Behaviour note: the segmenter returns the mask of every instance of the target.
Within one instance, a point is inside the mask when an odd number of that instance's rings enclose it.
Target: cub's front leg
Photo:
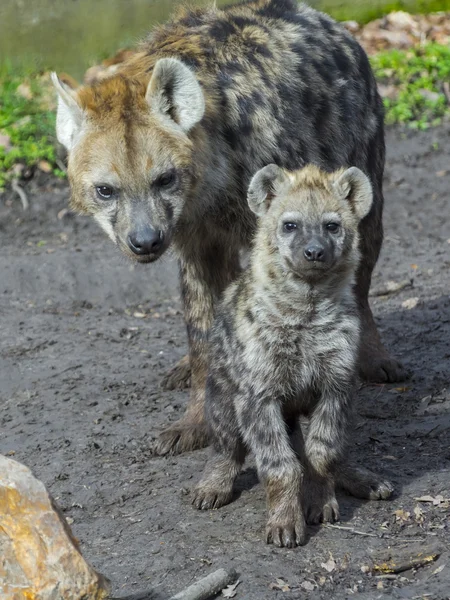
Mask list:
[[[268,511],[268,520],[266,530],[266,541],[280,547],[294,547],[306,543],[306,527],[300,493],[303,477],[303,468],[291,444],[282,413],[279,401],[272,398],[269,393],[258,394],[250,389],[237,404],[237,414],[242,435],[247,445],[255,454],[258,475],[265,487]]]
[[[180,265],[181,290],[188,336],[189,350],[189,360],[191,372],[191,386],[190,395],[185,415],[161,433],[155,447],[155,452],[162,455],[170,453],[174,454],[192,450],[206,446],[208,442],[207,430],[204,417],[205,388],[208,368],[208,334],[213,321],[215,305],[224,289],[236,277],[239,267],[238,250],[216,243],[210,245],[204,237],[202,244],[192,247],[183,258]]]
[[[319,522],[332,522],[339,519],[339,509],[335,494],[335,471],[338,465],[343,461],[347,443],[348,429],[352,411],[351,404],[351,395],[353,387],[350,381],[346,387],[345,383],[340,386],[325,386],[321,397],[310,418],[310,423],[305,445],[305,460],[307,468],[303,490],[303,498],[307,523],[315,524]]]

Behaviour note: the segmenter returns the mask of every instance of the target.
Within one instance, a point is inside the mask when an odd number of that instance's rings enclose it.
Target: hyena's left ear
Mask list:
[[[247,199],[250,209],[258,216],[263,216],[269,208],[270,204],[276,193],[277,189],[283,182],[286,178],[284,171],[275,164],[270,164],[261,169],[253,176],[248,189]]]
[[[193,72],[180,60],[172,58],[164,58],[157,61],[146,92],[146,99],[150,106],[151,110],[161,117],[175,121],[182,130],[186,133],[203,118],[205,110],[205,99],[202,89]]]
[[[344,172],[334,183],[335,190],[341,197],[343,196],[351,205],[355,213],[361,221],[369,212],[371,208],[373,200],[373,193],[371,184],[369,178],[359,169],[355,167],[351,167]]]
[[[69,152],[75,144],[77,135],[81,129],[83,118],[83,112],[81,107],[78,102],[76,92],[60,80],[56,73],[52,72],[51,76],[53,84],[58,94],[58,103],[56,125],[56,131],[58,140]]]

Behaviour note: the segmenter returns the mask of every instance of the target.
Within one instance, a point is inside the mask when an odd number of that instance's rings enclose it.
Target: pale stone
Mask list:
[[[28,468],[17,462],[0,455],[0,600],[101,600],[108,596],[109,582],[86,563],[82,556],[77,542],[60,510],[41,482],[34,477]]]

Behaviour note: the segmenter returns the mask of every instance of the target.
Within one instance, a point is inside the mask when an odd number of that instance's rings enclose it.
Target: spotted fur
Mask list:
[[[358,225],[372,207],[372,190],[369,180],[360,170],[353,168],[328,174],[313,165],[291,174],[273,165],[258,172],[250,184],[249,205],[261,218],[248,269],[226,290],[211,331],[209,372],[207,381],[205,412],[210,429],[213,452],[202,479],[194,493],[194,504],[200,509],[217,508],[231,500],[234,481],[249,450],[255,454],[258,473],[266,488],[268,509],[267,540],[281,546],[291,547],[306,542],[305,521],[334,520],[339,516],[335,492],[344,460],[357,372],[360,320],[352,288],[359,261]],[[385,497],[392,491],[391,485],[372,476],[372,487]],[[309,416],[309,428],[304,440],[299,421],[301,415]],[[325,250],[316,261],[308,258],[311,245]]]
[[[378,335],[368,303],[369,282],[382,242],[382,180],[385,154],[382,104],[365,52],[347,31],[329,17],[293,0],[258,0],[220,9],[181,10],[175,19],[155,29],[134,56],[125,61],[111,76],[74,92],[54,78],[59,93],[58,136],[69,150],[69,177],[72,189],[72,207],[93,215],[116,245],[132,259],[150,263],[171,247],[180,260],[181,285],[189,340],[192,392],[185,418],[163,433],[156,450],[161,453],[182,451],[203,445],[206,439],[202,415],[207,358],[207,338],[218,297],[239,271],[239,250],[250,245],[256,220],[244,198],[251,176],[269,162],[291,170],[313,163],[329,172],[351,163],[369,175],[374,191],[374,202],[370,213],[360,224],[360,248],[363,258],[357,276],[357,302],[365,325],[360,357],[361,374],[373,380],[394,380],[403,377],[401,367],[386,354]],[[158,251],[137,255],[129,247],[130,234],[136,231],[160,232]],[[97,185],[109,186],[115,192],[107,202],[95,194]],[[169,172],[171,184],[162,186]]]

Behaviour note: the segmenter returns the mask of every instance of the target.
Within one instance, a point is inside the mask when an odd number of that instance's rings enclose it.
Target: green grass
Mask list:
[[[55,113],[52,104],[52,93],[46,80],[35,74],[25,73],[15,73],[9,67],[0,72],[0,134],[10,136],[10,149],[0,146],[0,189],[4,188],[6,184],[13,176],[13,166],[20,164],[32,167],[42,160],[48,161],[57,175],[61,173],[56,167],[55,134]],[[21,84],[25,85],[31,94],[31,98],[26,98],[17,91]]]
[[[450,47],[435,43],[431,43],[405,51],[393,50],[381,52],[370,59],[378,82],[385,85],[393,85],[397,90],[393,98],[385,98],[386,124],[406,124],[411,127],[423,129],[440,124],[443,118],[449,115],[450,111],[449,102],[444,92],[444,82],[450,82]]]

